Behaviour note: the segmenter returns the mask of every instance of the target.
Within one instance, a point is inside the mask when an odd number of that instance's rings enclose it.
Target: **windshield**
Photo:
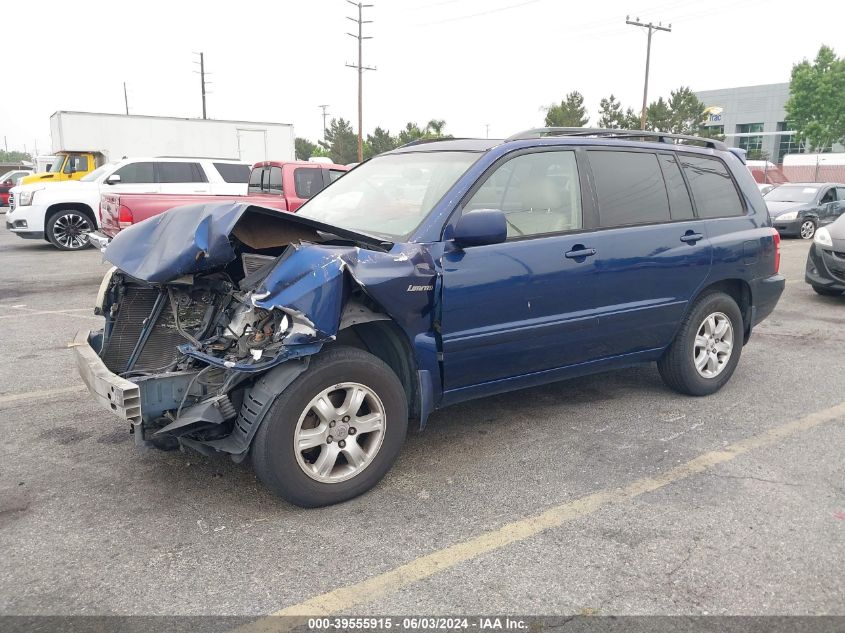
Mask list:
[[[2,183],[10,179],[16,172],[17,174],[17,170],[12,170],[0,175],[0,183]]]
[[[106,170],[114,167],[114,164],[108,163],[99,167],[85,176],[79,179],[82,182],[89,182],[97,180]]]
[[[49,168],[48,173],[57,173],[61,172],[63,166],[66,159],[66,156],[58,156],[55,161],[51,164]]]
[[[814,200],[818,192],[819,188],[810,186],[780,185],[764,195],[766,201],[785,202],[809,202]]]
[[[445,193],[478,158],[480,154],[473,152],[414,152],[405,154],[388,155],[377,157],[354,169],[317,195],[301,208],[299,215],[352,231],[384,237],[394,241],[401,241],[411,234],[430,212]]]

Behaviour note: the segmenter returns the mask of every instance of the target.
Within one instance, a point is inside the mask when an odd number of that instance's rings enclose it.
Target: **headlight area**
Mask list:
[[[821,227],[817,229],[814,238],[814,243],[820,246],[829,248],[833,248],[833,244],[832,237],[829,231],[826,227]]]
[[[795,220],[798,216],[798,212],[796,211],[785,213],[780,215],[775,218],[775,221],[783,221],[781,222],[791,221]]]
[[[17,198],[17,206],[30,206],[33,202],[34,197],[37,192],[42,189],[35,189],[33,190],[27,190],[21,191]]]

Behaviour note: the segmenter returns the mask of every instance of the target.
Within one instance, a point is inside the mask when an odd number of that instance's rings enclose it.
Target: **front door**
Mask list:
[[[462,212],[485,208],[501,209],[508,219],[508,238],[505,243],[448,250],[441,260],[443,280],[441,322],[445,392],[452,391],[581,362],[587,358],[596,333],[595,294],[592,286],[593,262],[582,247],[591,240],[591,231],[584,232],[585,220],[577,161],[573,150],[525,152],[501,163],[464,205]]]

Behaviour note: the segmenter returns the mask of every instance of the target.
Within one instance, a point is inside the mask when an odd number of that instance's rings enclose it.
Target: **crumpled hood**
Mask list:
[[[377,238],[344,230],[296,215],[238,202],[194,204],[176,208],[120,231],[111,242],[104,253],[104,258],[132,277],[153,283],[166,283],[184,275],[205,272],[224,266],[235,259],[236,255],[229,237],[235,236],[247,245],[258,249],[302,240],[314,242],[322,241],[319,231],[358,241],[369,242],[375,246],[381,244]],[[388,242],[381,248],[393,246]]]
[[[805,203],[785,201],[781,202],[777,201],[766,202],[769,215],[772,217],[776,217],[784,213],[801,210],[809,206]]]

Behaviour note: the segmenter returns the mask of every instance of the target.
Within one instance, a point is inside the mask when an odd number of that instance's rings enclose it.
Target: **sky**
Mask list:
[[[365,9],[365,28],[364,65],[377,67],[364,75],[364,132],[380,126],[395,133],[409,121],[446,120],[446,131],[456,136],[498,138],[543,124],[543,107],[561,100],[569,91],[581,91],[594,124],[600,99],[610,94],[637,110],[641,107],[647,30],[625,24],[626,17],[672,25],[672,31],[653,35],[649,92],[649,102],[682,85],[703,90],[788,81],[792,64],[814,56],[822,44],[832,45],[841,57],[845,52],[845,2],[761,0],[596,0],[365,0],[375,6]],[[293,123],[297,135],[316,141],[322,134],[321,104],[328,104],[329,115],[346,118],[357,128],[357,72],[345,65],[357,61],[357,41],[347,34],[358,27],[346,17],[358,13],[346,0],[286,0],[230,2],[87,0],[83,3],[40,0],[34,24],[14,19],[3,27],[3,48],[8,72],[0,106],[0,132],[9,150],[50,151],[49,116],[58,110],[124,113],[123,81],[127,87],[130,114],[201,117],[200,83],[196,52],[204,51],[209,83],[208,118]]]

